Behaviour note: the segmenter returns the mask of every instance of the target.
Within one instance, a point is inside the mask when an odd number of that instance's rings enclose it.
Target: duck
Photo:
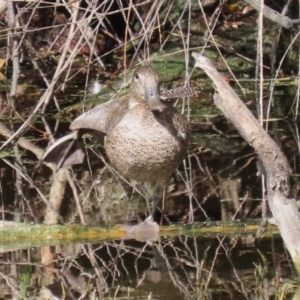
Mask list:
[[[154,220],[155,212],[163,195],[164,190],[172,175],[186,156],[188,147],[188,123],[186,118],[171,105],[161,101],[158,74],[152,66],[144,65],[135,70],[130,87],[129,93],[125,96],[107,101],[82,114],[73,121],[70,126],[71,133],[59,139],[46,150],[42,158],[42,162],[55,164],[56,170],[82,163],[84,158],[84,146],[82,140],[82,136],[87,133],[91,134],[97,138],[104,139],[104,147],[111,166],[125,179],[132,179],[138,182],[154,182],[156,187],[153,199],[153,206],[152,211],[146,221],[150,222]]]

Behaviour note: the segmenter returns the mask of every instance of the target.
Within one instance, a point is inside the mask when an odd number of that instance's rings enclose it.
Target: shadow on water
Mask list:
[[[134,240],[105,240],[97,243],[61,245],[6,252],[1,253],[1,284],[0,299],[11,299],[18,295],[27,299],[291,299],[298,283],[296,279],[297,275],[289,259],[280,237],[276,235],[261,239],[257,245],[253,245],[253,236],[250,232],[232,237],[221,235],[206,235],[190,237],[184,235],[173,237],[162,236],[158,241],[141,242]]]

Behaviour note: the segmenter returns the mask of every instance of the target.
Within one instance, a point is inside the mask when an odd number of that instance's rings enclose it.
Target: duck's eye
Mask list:
[[[136,73],[134,77],[137,81],[139,79],[139,75]]]

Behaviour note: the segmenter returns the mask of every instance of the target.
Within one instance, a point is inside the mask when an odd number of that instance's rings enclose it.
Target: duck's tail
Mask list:
[[[78,164],[82,163],[84,156],[84,152],[82,143],[78,131],[73,131],[73,132],[65,136],[58,140],[47,149],[42,158],[42,161],[56,165],[57,171],[61,168]]]

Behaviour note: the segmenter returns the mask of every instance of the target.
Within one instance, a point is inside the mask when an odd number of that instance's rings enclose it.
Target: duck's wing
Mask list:
[[[161,91],[160,94],[160,99],[164,100],[172,98],[180,98],[196,96],[199,94],[199,91],[193,87],[179,87],[177,88],[172,89],[165,91]]]
[[[71,165],[82,163],[84,156],[84,147],[80,137],[85,133],[90,133],[102,139],[106,134],[120,122],[128,110],[128,98],[126,97],[119,98],[114,99],[100,105],[99,105],[83,114],[73,121],[70,127],[73,132],[65,136],[58,140],[46,150],[42,158],[43,161],[47,163],[53,163],[58,171],[62,167],[72,166]]]
[[[114,128],[121,120],[128,110],[128,97],[125,97],[113,99],[105,103],[101,104],[86,112],[81,115],[72,122],[70,126],[70,130],[80,130],[86,132],[90,132],[96,135],[107,134],[111,128]]]
[[[79,132],[77,130],[59,139],[46,150],[42,158],[42,161],[56,165],[56,171],[63,167],[71,166],[75,164],[81,164],[84,158],[84,153],[83,146],[78,136]]]

